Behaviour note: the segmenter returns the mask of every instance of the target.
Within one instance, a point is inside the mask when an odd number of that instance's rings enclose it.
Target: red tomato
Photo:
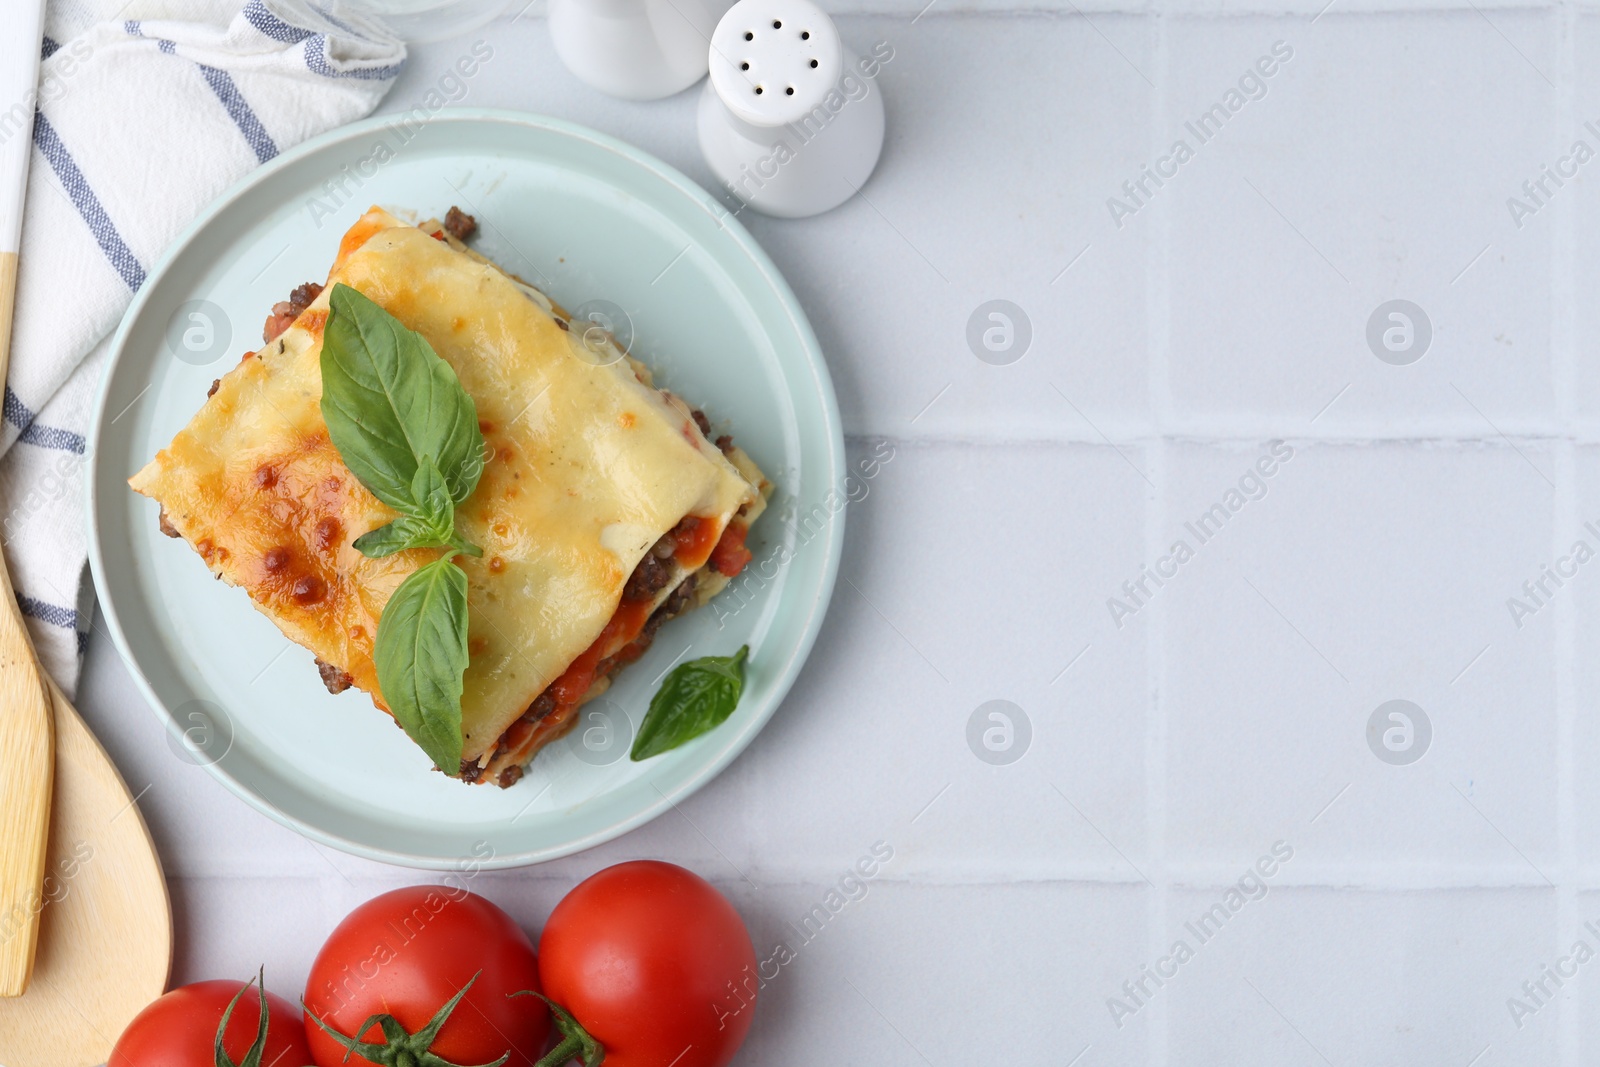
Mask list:
[[[463,999],[443,1023],[429,1049],[453,1064],[487,1064],[508,1053],[507,1067],[525,1067],[538,1059],[549,1035],[549,1014],[536,997],[509,997],[523,990],[539,991],[537,956],[528,937],[508,914],[488,900],[458,888],[437,885],[410,887],[385,893],[356,908],[332,932],[313,963],[305,993],[307,1039],[319,1067],[369,1064],[359,1053],[346,1058],[346,1048],[314,1022],[316,1017],[343,1035],[380,1045],[386,1040],[377,1023],[358,1036],[355,1031],[369,1016],[390,1014],[410,1036],[426,1028],[451,998],[472,982]]]
[[[230,980],[212,980],[191,984],[168,992],[144,1008],[121,1034],[109,1058],[108,1067],[214,1067],[214,1042],[224,1014],[233,998],[248,984]],[[278,1067],[307,1067],[312,1061],[304,1036],[300,1010],[281,997],[267,992],[268,1031],[260,1064]],[[256,1038],[260,1019],[260,990],[248,989],[239,999],[232,1012],[224,1038],[224,1050],[234,1063],[242,1063]]]
[[[634,861],[604,869],[580,884],[558,904],[544,927],[540,942],[540,971],[546,996],[570,1013],[587,1034],[603,1046],[606,1067],[725,1067],[742,1044],[753,1017],[757,984],[756,957],[748,931],[732,904],[708,882],[682,867],[658,861]]]

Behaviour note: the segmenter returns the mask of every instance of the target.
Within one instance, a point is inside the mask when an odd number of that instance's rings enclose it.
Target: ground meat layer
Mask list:
[[[295,288],[291,293],[288,300],[275,304],[265,323],[263,331],[263,342],[270,342],[281,334],[316,300],[323,288],[322,284],[315,282],[306,282]]]

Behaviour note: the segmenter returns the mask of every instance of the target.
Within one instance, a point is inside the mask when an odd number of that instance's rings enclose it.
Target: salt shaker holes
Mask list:
[[[791,217],[818,213],[845,199],[870,176],[882,144],[883,106],[867,64],[844,48],[836,26],[816,0],[737,0],[724,14],[711,36],[707,48],[711,79],[696,111],[700,145],[714,173],[731,194],[759,211]]]

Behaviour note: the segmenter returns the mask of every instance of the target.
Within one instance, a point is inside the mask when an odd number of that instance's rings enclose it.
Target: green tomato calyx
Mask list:
[[[604,1059],[604,1047],[564,1008],[537,991],[523,990],[507,996],[533,996],[544,1002],[549,1009],[556,1027],[562,1036],[561,1041],[534,1067],[560,1067],[576,1057],[584,1067],[600,1067]]]
[[[347,1050],[344,1059],[347,1063],[352,1055],[358,1055],[381,1067],[461,1067],[431,1052],[431,1046],[438,1033],[468,991],[481,974],[481,969],[448,1001],[442,1006],[425,1027],[413,1034],[407,1032],[399,1021],[389,1014],[381,1013],[370,1016],[355,1030],[356,1036],[348,1036],[333,1028],[302,1002],[308,1016],[329,1036]],[[385,1040],[381,1043],[360,1040],[375,1024],[382,1030]],[[510,1057],[509,1051],[497,1059],[479,1067],[501,1067]]]

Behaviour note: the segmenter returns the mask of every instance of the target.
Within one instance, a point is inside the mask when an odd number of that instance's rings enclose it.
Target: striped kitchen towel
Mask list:
[[[203,207],[242,175],[304,139],[370,113],[401,69],[405,48],[370,23],[330,15],[297,0],[50,0],[37,97],[0,111],[0,139],[32,135],[33,150],[24,220],[12,355],[0,434],[0,535],[16,592],[44,665],[69,694],[74,688],[93,613],[84,521],[85,435],[111,332],[165,247]]]

